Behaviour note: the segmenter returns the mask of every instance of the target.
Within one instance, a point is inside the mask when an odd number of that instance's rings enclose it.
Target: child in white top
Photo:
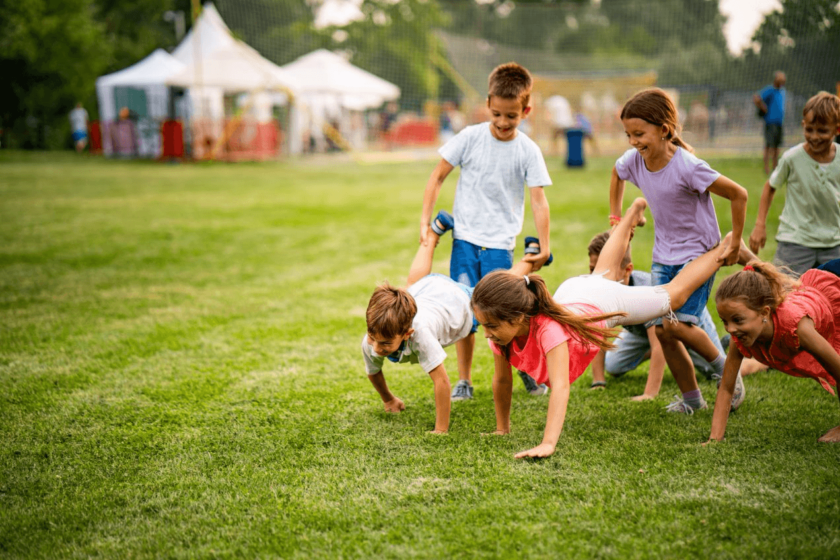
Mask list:
[[[511,268],[516,237],[522,230],[524,215],[525,184],[527,186],[539,241],[540,253],[525,256],[538,269],[546,263],[550,254],[549,225],[549,209],[543,187],[552,184],[539,146],[516,128],[530,112],[529,104],[532,78],[526,69],[514,62],[495,67],[489,78],[488,105],[492,121],[465,128],[439,150],[442,157],[430,177],[425,190],[421,218],[420,241],[424,246],[430,242],[430,219],[443,182],[456,166],[461,167],[453,209],[455,223],[453,249],[450,264],[450,278],[471,287],[492,270]],[[459,381],[452,398],[459,401],[471,393],[471,364],[475,336],[470,336],[459,347]]]
[[[631,148],[615,164],[610,185],[611,222],[616,223],[620,216],[626,180],[633,182],[641,189],[650,206],[655,222],[655,238],[651,271],[654,285],[667,284],[688,263],[715,247],[721,239],[711,194],[731,200],[733,237],[741,239],[746,211],[747,190],[711,169],[706,162],[693,156],[691,147],[680,139],[677,112],[672,100],[663,90],[653,88],[637,93],[623,107],[621,117]],[[669,411],[691,414],[694,410],[708,408],[696,382],[694,366],[684,346],[690,347],[716,368],[717,375],[722,374],[725,357],[702,329],[696,327],[701,311],[706,305],[714,280],[713,275],[676,313],[676,320],[657,321],[656,332],[669,367],[683,395],[668,406]],[[740,243],[733,243],[720,251],[719,260],[727,266],[738,261]]]

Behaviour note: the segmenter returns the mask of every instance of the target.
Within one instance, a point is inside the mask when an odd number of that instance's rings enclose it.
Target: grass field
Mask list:
[[[538,462],[514,461],[512,454],[540,442],[548,399],[529,396],[516,380],[510,437],[481,436],[495,427],[491,390],[492,356],[483,342],[478,343],[474,368],[475,400],[453,404],[450,434],[435,437],[432,383],[417,365],[387,367],[388,384],[408,405],[404,414],[389,416],[366,378],[359,353],[367,298],[378,281],[403,282],[416,246],[422,190],[432,163],[177,165],[113,162],[61,154],[4,154],[0,156],[0,536],[0,558],[152,557],[343,558],[617,558],[640,557],[836,558],[840,552],[840,446],[817,444],[817,437],[839,422],[838,402],[813,382],[772,372],[746,378],[747,401],[730,419],[726,442],[705,448],[712,410],[689,417],[667,414],[663,408],[678,388],[668,375],[657,400],[636,404],[627,398],[643,391],[646,368],[609,382],[607,391],[589,392],[589,373],[573,385],[565,428],[554,457]],[[587,269],[587,240],[607,226],[610,159],[601,159],[582,171],[566,171],[559,160],[550,160],[553,264],[543,272],[550,286]],[[759,159],[711,159],[711,165],[749,189],[748,233],[754,221],[763,177]],[[634,241],[637,268],[649,267],[653,230],[645,227]],[[446,273],[450,246],[446,240],[437,252],[435,271]],[[454,176],[446,184],[439,207],[452,206]],[[722,228],[729,227],[729,205],[717,205]],[[768,230],[774,232],[783,197],[778,196]],[[714,384],[700,381],[707,400],[714,400]],[[455,379],[454,348],[446,368]],[[527,208],[525,234],[535,231]],[[628,185],[627,200],[639,192]]]

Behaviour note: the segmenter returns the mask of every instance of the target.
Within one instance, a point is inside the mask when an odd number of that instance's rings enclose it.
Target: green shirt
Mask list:
[[[835,156],[832,162],[825,164],[818,163],[807,154],[804,143],[791,148],[784,153],[769,180],[770,186],[777,189],[787,184],[787,193],[784,207],[780,219],[776,240],[812,248],[828,248],[840,245],[840,155],[840,145],[835,144]]]

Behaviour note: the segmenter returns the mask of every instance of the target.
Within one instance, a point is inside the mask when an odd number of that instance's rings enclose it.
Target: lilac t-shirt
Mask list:
[[[705,162],[680,147],[664,168],[655,172],[648,171],[642,157],[636,149],[629,149],[616,161],[615,168],[619,178],[633,183],[642,191],[655,221],[653,257],[653,262],[669,265],[682,265],[706,252],[720,242],[720,232],[713,203],[708,188],[720,175]]]

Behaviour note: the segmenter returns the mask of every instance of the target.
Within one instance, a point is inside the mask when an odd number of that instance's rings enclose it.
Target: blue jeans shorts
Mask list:
[[[699,323],[699,318],[709,299],[714,282],[715,276],[713,275],[691,295],[682,307],[674,311],[676,316],[679,321],[696,325]],[[680,265],[667,265],[654,262],[651,267],[651,279],[654,286],[667,284],[676,277],[680,270],[682,270],[688,263]],[[663,319],[659,318],[648,324],[661,325]]]
[[[494,270],[502,269],[506,270],[511,268],[513,264],[513,250],[496,249],[481,247],[460,239],[454,239],[450,263],[450,277],[455,281],[470,287],[475,287],[479,280]]]

